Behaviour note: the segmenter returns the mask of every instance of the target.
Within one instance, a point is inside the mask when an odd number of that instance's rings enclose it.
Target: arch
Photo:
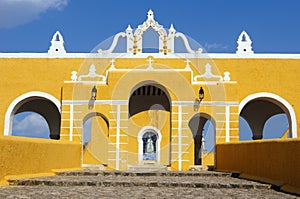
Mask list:
[[[99,117],[104,120],[105,123],[107,128],[107,131],[109,131],[109,121],[107,117],[101,113],[97,112],[92,112],[90,113],[89,113],[83,118],[82,123],[82,130],[83,128],[82,135],[82,142],[83,146],[84,144],[89,142],[90,140],[88,142],[84,142],[87,140],[85,140],[86,136],[89,136],[89,140],[91,136],[91,133],[92,129],[89,130],[91,130],[88,135],[85,135],[85,131],[84,124],[90,119],[94,117]]]
[[[288,134],[287,137],[290,137],[289,128],[289,122],[286,114],[285,113],[281,113],[281,114],[274,115],[272,116],[267,120],[263,129],[263,139],[268,139],[281,138],[286,134]]]
[[[139,131],[138,136],[138,161],[141,162],[143,161],[143,146],[144,148],[143,138],[144,134],[148,132],[154,132],[152,133],[156,134],[157,139],[156,142],[156,160],[159,164],[160,160],[160,145],[162,138],[161,132],[156,127],[150,126],[145,126]]]
[[[150,27],[143,33],[142,38],[142,53],[159,53],[159,41],[160,43],[159,37],[159,33],[155,31],[152,27]]]
[[[128,102],[128,110],[129,108],[128,114],[129,118],[134,115],[140,112],[152,109],[153,110],[164,110],[170,112],[171,108],[171,102],[169,94],[167,90],[160,84],[154,81],[145,81],[138,84],[131,90]],[[155,105],[158,104],[162,106],[152,106]]]
[[[103,114],[98,112],[92,112],[88,114],[83,118],[83,124],[89,119],[92,117],[98,116],[102,118],[106,123],[108,128],[109,128],[109,121],[107,117]]]
[[[9,106],[6,112],[5,116],[4,131],[4,135],[9,136],[7,135],[12,135],[12,127],[13,119],[15,114],[23,112],[32,110],[37,113],[43,116],[46,120],[48,124],[50,131],[50,137],[54,139],[59,139],[60,129],[61,109],[61,105],[59,101],[53,96],[47,93],[36,91],[32,91],[34,92],[29,92],[22,95],[18,97],[14,100],[12,102]],[[53,112],[49,112],[49,110],[42,109],[39,107],[55,108],[57,110]]]
[[[244,108],[251,102],[260,100],[262,101],[266,101],[270,103],[272,103],[278,107],[287,115],[289,122],[290,129],[292,137],[295,138],[297,137],[297,127],[296,116],[293,108],[288,101],[287,101],[281,97],[275,94],[266,92],[262,92],[258,93],[252,94],[243,99],[240,103],[239,108],[239,114],[242,118],[243,117],[241,114]],[[277,109],[277,113],[283,113],[278,110]]]
[[[202,144],[204,140],[203,134],[204,128],[204,127],[209,120],[213,125],[214,126],[213,133],[213,142],[212,144],[214,148],[215,144],[216,124],[216,123],[214,118],[210,115],[206,113],[197,113],[190,119],[188,125],[193,135],[194,141],[194,164],[197,165],[201,165],[202,163],[202,156],[198,154],[202,153],[201,152],[201,150],[205,148]]]

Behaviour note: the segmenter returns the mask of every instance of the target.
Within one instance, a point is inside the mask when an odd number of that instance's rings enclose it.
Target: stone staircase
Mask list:
[[[236,178],[232,178],[230,173],[226,173],[207,171],[196,172],[192,171],[185,172],[165,171],[160,170],[154,171],[149,171],[145,172],[145,168],[137,169],[134,166],[134,170],[124,171],[111,171],[87,170],[64,172],[57,172],[56,176],[40,178],[22,179],[14,179],[8,180],[10,185],[21,186],[63,186],[110,186],[135,187],[139,186],[150,187],[179,187],[202,188],[228,188],[263,189],[267,189],[271,186],[264,184],[262,184],[250,181],[241,180]]]
[[[283,193],[272,190],[270,185],[241,179],[233,177],[231,173],[227,173],[211,171],[196,171],[204,169],[195,168],[191,171],[180,172],[164,170],[167,168],[155,167],[155,170],[149,171],[154,168],[147,165],[149,168],[133,166],[131,170],[125,171],[117,171],[101,170],[96,167],[76,171],[62,172],[56,172],[56,176],[21,179],[7,179],[10,185],[6,187],[0,187],[0,198],[71,198],[225,198],[297,198],[297,196]]]

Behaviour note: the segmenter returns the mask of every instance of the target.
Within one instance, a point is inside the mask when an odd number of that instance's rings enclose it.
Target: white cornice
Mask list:
[[[258,53],[247,55],[240,55],[233,53],[204,53],[200,54],[180,53],[174,53],[176,54],[171,53],[164,55],[160,53],[143,53],[135,55],[128,53],[111,53],[107,54],[91,53],[67,53],[63,55],[57,56],[56,57],[52,56],[47,53],[0,53],[0,59],[7,58],[47,58],[52,59],[61,58],[65,58],[69,59],[74,58],[85,58],[83,59],[92,58],[112,58],[116,59],[121,58],[146,58],[150,56],[154,58],[199,58],[226,59],[300,59],[300,54],[279,54],[281,53],[274,54],[262,53]]]

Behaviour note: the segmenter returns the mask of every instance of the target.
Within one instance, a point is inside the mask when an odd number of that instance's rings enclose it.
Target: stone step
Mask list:
[[[271,185],[262,184],[254,182],[242,180],[234,178],[228,177],[214,177],[184,176],[180,177],[176,176],[141,176],[143,177],[137,176],[55,176],[53,177],[37,178],[29,179],[25,179],[9,180],[10,185],[19,186],[83,186],[111,187],[178,187],[203,188],[210,188],[251,189],[269,189]]]
[[[194,171],[186,171],[182,172],[176,171],[147,171],[140,169],[142,170],[121,171],[112,171],[104,170],[106,171],[100,170],[88,170],[84,169],[84,170],[75,171],[61,172],[56,172],[57,177],[58,176],[168,176],[173,177],[171,176],[183,177],[185,176],[208,177],[212,176],[217,177],[227,177],[233,175],[230,173],[219,172],[209,171],[202,171],[198,172]]]
[[[135,171],[148,172],[152,172],[167,171],[167,167],[166,166],[151,164],[144,164],[142,165],[128,165],[128,170],[131,171]]]

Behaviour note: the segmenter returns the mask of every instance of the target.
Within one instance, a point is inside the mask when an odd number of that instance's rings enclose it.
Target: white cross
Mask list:
[[[192,62],[188,59],[186,59],[185,63],[186,61],[186,68],[190,67],[190,62]]]
[[[147,60],[149,63],[149,67],[153,67],[152,66],[153,59],[152,61],[151,57]]]
[[[115,64],[114,66],[115,61],[116,60],[112,59],[111,59],[110,63],[111,61],[111,65],[110,69],[115,69]]]
[[[113,59],[111,59],[111,65],[114,66],[115,60]]]

